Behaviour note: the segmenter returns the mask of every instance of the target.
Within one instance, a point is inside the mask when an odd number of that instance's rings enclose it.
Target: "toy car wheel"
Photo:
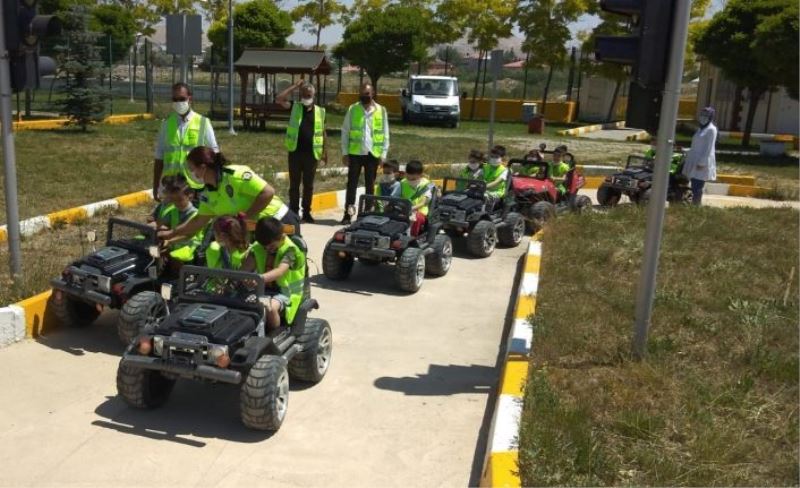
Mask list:
[[[240,413],[242,421],[246,427],[258,430],[275,431],[279,429],[286,415],[288,409],[289,389],[289,376],[286,366],[286,362],[282,357],[276,356],[264,355],[252,366],[241,388],[240,397]]]
[[[577,195],[575,201],[575,210],[580,213],[592,207],[592,203],[591,198],[585,195]]]
[[[328,369],[330,364],[332,348],[332,334],[331,329],[327,321],[321,319],[309,318],[304,325],[303,334],[298,337],[296,343],[303,348],[289,362],[288,368],[291,377],[303,381],[314,383],[321,381]]]
[[[549,202],[541,201],[543,202],[536,202],[531,209],[531,220],[536,232],[542,228],[548,220],[555,217],[556,213],[555,206]]]
[[[426,261],[421,249],[412,247],[405,250],[398,260],[396,267],[396,281],[401,290],[413,293],[419,290],[424,279],[426,267]]]
[[[614,206],[618,204],[621,198],[622,194],[619,190],[614,189],[604,184],[601,184],[597,191],[597,199],[599,204],[603,206]]]
[[[347,279],[352,269],[354,261],[351,256],[341,257],[338,252],[332,249],[329,242],[324,249],[323,260],[323,272],[328,279],[335,280],[337,281]]]
[[[174,386],[175,380],[167,378],[157,371],[148,370],[127,366],[120,363],[118,368],[116,380],[118,393],[127,404],[136,408],[145,409],[155,408],[162,405],[167,401]]]
[[[166,313],[166,309],[163,298],[159,294],[149,291],[145,291],[135,295],[123,305],[119,315],[117,327],[118,335],[121,341],[127,345],[135,339],[159,318],[163,317]]]
[[[515,212],[511,212],[505,216],[504,225],[497,230],[497,235],[499,243],[507,247],[515,247],[519,245],[523,237],[525,230],[525,221],[521,214]]]
[[[494,223],[487,221],[479,221],[470,232],[467,239],[467,247],[470,253],[478,257],[489,257],[493,252],[497,243],[497,233]]]
[[[94,305],[73,298],[67,294],[57,290],[50,296],[48,308],[52,310],[60,323],[69,327],[82,327],[90,324],[96,320],[100,313]]]
[[[426,256],[426,271],[433,276],[444,276],[450,269],[452,262],[453,247],[451,239],[446,235],[440,234],[435,237],[433,244],[434,252]]]

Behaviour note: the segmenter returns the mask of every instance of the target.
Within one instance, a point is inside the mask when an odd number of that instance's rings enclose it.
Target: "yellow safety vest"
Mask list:
[[[364,133],[366,126],[366,113],[362,104],[358,102],[350,106],[349,110],[350,114],[350,126],[348,154],[356,155],[360,155],[363,142]],[[375,110],[371,113],[372,127],[372,147],[369,152],[378,159],[383,153],[385,138],[384,139],[383,113],[385,109],[381,106],[375,103]]]
[[[296,150],[298,141],[299,127],[302,121],[304,106],[299,103],[293,103],[292,108],[285,138],[285,147],[290,153]],[[314,124],[313,147],[314,158],[318,160],[322,157],[324,138],[325,109],[314,104]]]
[[[196,190],[203,188],[203,184],[195,181],[188,172],[186,161],[189,152],[196,147],[205,145],[205,137],[207,125],[210,121],[205,117],[196,113],[190,119],[182,138],[179,130],[178,115],[173,112],[165,121],[163,162],[164,161],[163,177],[183,175],[186,179],[190,187]]]
[[[428,190],[431,184],[429,180],[425,178],[421,178],[417,187],[412,187],[405,177],[401,182],[401,197],[411,201],[413,206],[419,205],[424,197],[424,195]],[[429,211],[429,205],[423,206],[419,210],[423,215],[427,216]]]
[[[288,237],[284,237],[283,244],[278,248],[273,264],[272,262],[273,269],[279,265],[287,252],[294,252],[296,256],[294,266],[289,269],[285,274],[276,280],[281,293],[289,298],[290,302],[289,306],[285,312],[286,322],[291,325],[302,302],[304,294],[305,266],[306,257],[300,248],[296,246],[292,240]],[[256,268],[258,272],[262,274],[266,272],[266,263],[268,255],[266,248],[259,243],[254,243],[251,247],[256,263]]]

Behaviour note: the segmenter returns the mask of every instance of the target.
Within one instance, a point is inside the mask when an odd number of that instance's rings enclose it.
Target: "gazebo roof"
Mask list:
[[[331,73],[331,66],[323,51],[290,49],[274,49],[246,48],[235,64],[237,71],[268,73],[313,74],[319,74],[326,75]]]

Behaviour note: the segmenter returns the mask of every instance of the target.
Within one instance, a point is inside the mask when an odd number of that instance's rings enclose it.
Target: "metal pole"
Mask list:
[[[490,116],[488,134],[488,147],[490,151],[493,146],[494,128],[496,106],[497,88],[498,66],[503,54],[502,50],[494,50],[491,54],[492,82],[492,90],[490,110]]]
[[[151,54],[150,50],[151,48],[149,39],[145,37],[145,45],[144,58],[145,72],[146,94],[146,113],[153,113],[153,79]]]
[[[134,95],[133,78],[132,67],[133,49],[133,45],[129,53],[129,82],[130,102],[133,103],[134,101]]]
[[[21,275],[21,261],[20,238],[15,151],[13,135],[13,124],[11,110],[11,91],[9,57],[5,42],[5,28],[4,23],[0,21],[0,124],[2,124],[2,140],[4,160],[4,181],[6,205],[7,232],[9,251],[9,262],[12,279],[17,282]],[[0,18],[4,18],[1,3],[0,5]]]
[[[136,82],[138,66],[138,50],[139,34],[137,34],[135,39],[133,55],[132,88],[132,98],[135,98],[136,94]]]
[[[234,109],[233,105],[234,93],[233,79],[234,73],[234,40],[233,29],[234,25],[233,10],[233,0],[228,0],[228,73],[229,77],[228,82],[228,119],[229,133],[232,135],[236,135],[236,131],[234,129]]]
[[[111,43],[112,39],[110,34],[108,34],[108,52],[109,74],[109,114],[113,116],[113,88],[112,84],[113,76],[112,47]]]
[[[653,188],[647,211],[647,221],[642,268],[636,302],[632,353],[635,358],[641,359],[645,356],[648,333],[651,322],[656,285],[656,278],[662,233],[669,174],[670,161],[673,150],[675,127],[678,109],[685,48],[690,17],[690,0],[677,0],[673,28],[669,67],[664,91],[658,130]]]
[[[181,14],[181,43],[180,66],[180,81],[184,83],[188,83],[187,70],[186,40],[185,38],[186,32],[186,14]]]

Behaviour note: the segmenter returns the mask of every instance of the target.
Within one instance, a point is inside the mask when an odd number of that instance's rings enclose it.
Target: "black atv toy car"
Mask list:
[[[438,215],[443,229],[451,238],[460,239],[466,235],[467,250],[476,257],[487,257],[491,255],[498,244],[508,247],[517,247],[522,240],[525,230],[525,221],[522,215],[517,212],[514,196],[511,190],[511,174],[509,170],[506,196],[492,203],[486,198],[486,185],[485,181],[456,178],[445,178],[443,182],[443,194],[438,207]]]
[[[395,263],[395,280],[401,290],[412,293],[419,290],[426,274],[443,277],[449,270],[452,262],[452,243],[449,237],[439,233],[441,226],[436,218],[437,200],[434,188],[434,197],[430,203],[427,223],[418,236],[411,236],[412,203],[407,199],[364,195],[359,199],[358,218],[351,225],[336,232],[325,248],[323,256],[323,271],[326,277],[332,280],[345,280],[350,275],[356,258],[364,265],[376,265],[382,263]]]
[[[151,299],[162,282],[168,279],[165,262],[160,253],[155,229],[147,225],[112,217],[108,222],[106,245],[67,266],[60,277],[50,281],[54,290],[48,306],[63,325],[75,327],[84,326],[94,321],[104,308],[122,309],[117,326],[119,338],[127,345],[139,334],[139,323],[144,316],[151,315],[163,309],[162,302]],[[89,232],[89,242],[95,242],[95,232]],[[150,290],[149,294],[141,293]]]
[[[633,203],[645,205],[649,202],[652,190],[654,167],[654,158],[648,156],[628,155],[625,169],[621,172],[608,176],[597,190],[597,198],[599,203],[604,206],[614,206],[618,204],[622,195],[626,195]],[[682,173],[685,156],[681,150],[672,155],[667,196],[667,202],[688,204],[692,203],[692,193],[689,181]]]
[[[117,392],[126,403],[137,408],[155,408],[166,402],[177,379],[181,378],[238,385],[240,389],[240,414],[242,422],[251,429],[273,431],[280,429],[287,412],[290,379],[316,384],[325,376],[331,360],[332,342],[331,328],[325,320],[306,317],[310,310],[319,308],[317,302],[309,298],[304,299],[290,326],[283,319],[280,328],[270,330],[266,327],[265,316],[271,296],[265,294],[265,284],[260,274],[184,265],[176,287],[177,296],[172,297],[172,287],[168,283],[162,286],[161,302],[168,310],[165,316],[155,318],[151,327],[128,346],[119,364],[117,375]]]

